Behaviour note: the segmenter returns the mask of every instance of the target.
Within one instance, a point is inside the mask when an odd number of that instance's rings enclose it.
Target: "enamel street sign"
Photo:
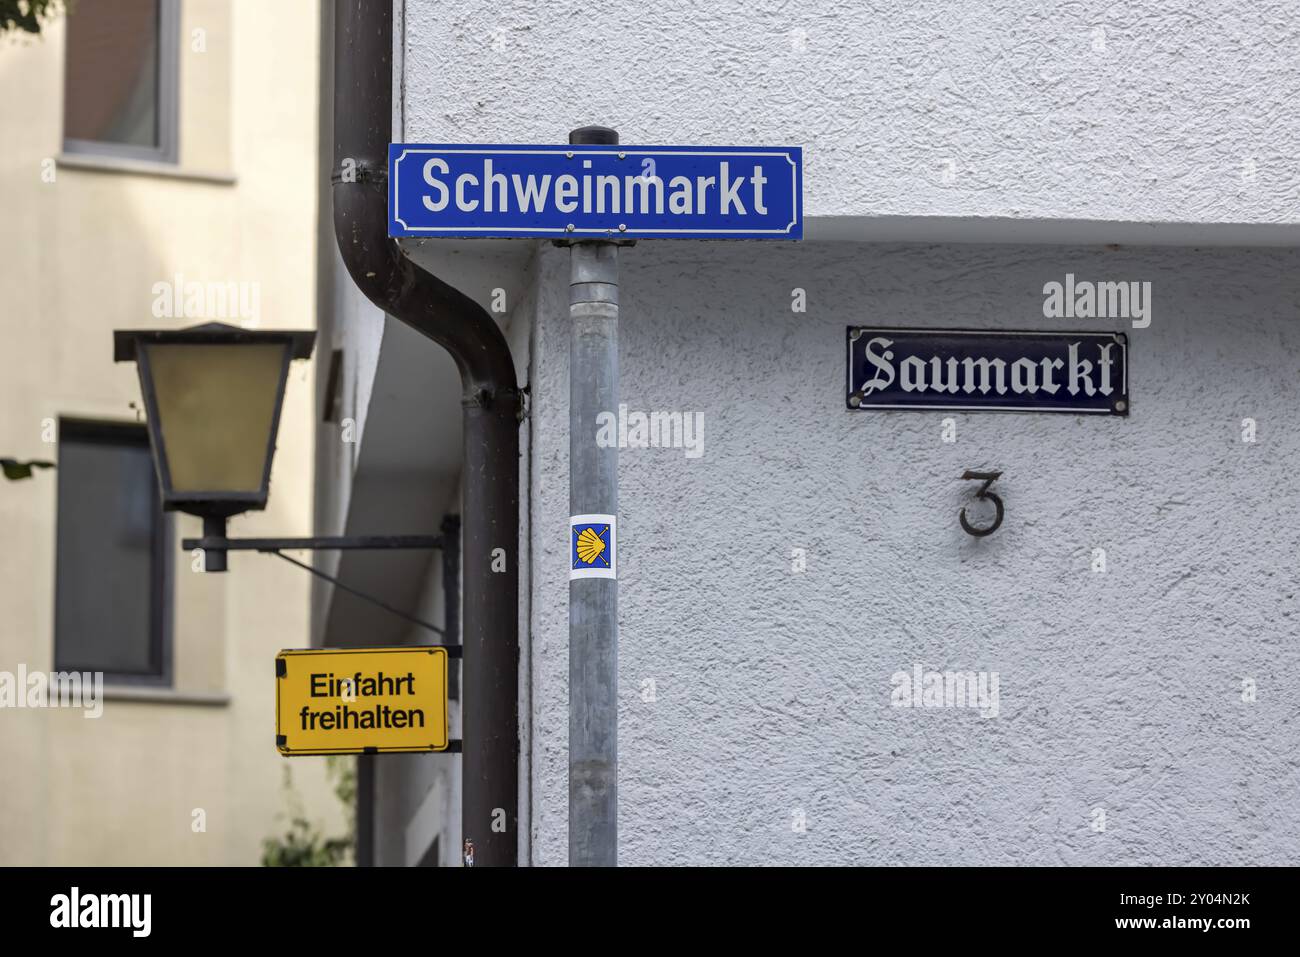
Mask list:
[[[850,326],[847,331],[847,405],[848,409],[999,411],[1036,411],[1127,416],[1129,411],[1127,337],[1121,333],[1085,333],[930,330]]]
[[[630,147],[603,145],[493,145],[389,144],[389,235],[395,237],[595,238],[802,239],[802,151],[800,147]]]
[[[442,751],[448,747],[448,651],[441,647],[410,646],[359,650],[327,649],[282,651],[276,658],[277,715],[276,746],[286,756],[331,754]]]

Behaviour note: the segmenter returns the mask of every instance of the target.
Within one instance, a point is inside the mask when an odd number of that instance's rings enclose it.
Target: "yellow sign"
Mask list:
[[[405,647],[355,650],[331,649],[282,651],[276,658],[277,690],[277,749],[285,756],[333,754],[442,751],[448,747],[448,653],[444,647]]]

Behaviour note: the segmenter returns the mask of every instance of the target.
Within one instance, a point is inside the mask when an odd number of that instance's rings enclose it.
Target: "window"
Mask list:
[[[175,163],[177,153],[177,97],[178,21],[176,0],[79,0],[67,13],[64,121],[64,151]]]
[[[55,670],[103,671],[107,680],[122,683],[170,685],[169,595],[169,525],[162,512],[145,426],[63,419],[59,431],[55,643]]]

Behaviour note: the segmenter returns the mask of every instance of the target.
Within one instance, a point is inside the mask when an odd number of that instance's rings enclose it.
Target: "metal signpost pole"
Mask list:
[[[571,866],[615,866],[617,862],[617,548],[618,444],[597,445],[597,417],[601,411],[616,412],[618,400],[618,245],[607,241],[576,241],[571,246],[570,456],[571,568],[569,603],[569,862]],[[617,145],[617,132],[600,127],[584,127],[570,133],[570,144]]]
[[[569,634],[569,862],[577,866],[617,864],[617,565],[617,444],[602,413],[618,418],[618,247],[643,239],[796,240],[802,238],[802,148],[785,146],[620,146],[616,131],[595,126],[573,130],[567,144],[389,144],[388,235],[394,238],[537,238],[569,246],[571,258]],[[474,684],[473,622],[514,613],[503,604],[472,604],[469,571],[477,566],[467,523],[466,544],[466,636],[464,701],[481,703],[491,691],[504,706],[514,659],[493,666],[491,684]],[[415,318],[440,319],[429,335],[446,337],[472,319],[481,334],[496,333],[482,324],[477,305],[418,270],[427,289],[408,303]],[[512,466],[498,458],[475,460],[473,443],[467,443],[466,475],[503,478]],[[514,375],[506,354],[493,347],[501,366],[483,370],[487,396],[496,395],[495,379]],[[473,798],[471,752],[480,740],[466,717],[466,806]],[[378,246],[358,241],[345,215],[338,235],[345,254]],[[501,499],[502,509],[481,516],[483,528],[509,530],[514,519]],[[371,268],[353,263],[349,268],[363,289],[376,285]],[[408,279],[389,268],[381,290],[407,290]],[[376,108],[355,114],[373,125],[389,111]],[[481,353],[472,346],[455,353],[463,363]],[[506,750],[500,749],[501,763],[491,765],[504,782]],[[358,74],[371,79],[387,74],[374,70]],[[510,803],[502,792],[492,807]]]

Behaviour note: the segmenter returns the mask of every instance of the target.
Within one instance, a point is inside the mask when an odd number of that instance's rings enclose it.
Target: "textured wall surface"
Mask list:
[[[1297,595],[1300,344],[1295,277],[1300,257],[1290,251],[818,244],[795,247],[645,242],[622,256],[621,395],[631,409],[704,412],[705,455],[690,460],[679,449],[629,449],[620,455],[621,855],[622,863],[1207,864],[1293,863],[1300,854],[1300,758],[1296,757]],[[1124,323],[1043,318],[1042,285],[1070,271],[1082,278],[1153,282],[1153,324],[1130,333],[1132,416],[1126,419],[1037,414],[956,415],[957,442],[941,442],[942,413],[844,411],[844,326],[851,323],[1003,329],[1123,329]],[[534,863],[563,864],[567,856],[567,254],[542,249],[532,375],[532,737]],[[892,708],[890,676],[917,663],[927,668],[1000,672],[1000,714]],[[961,532],[956,515],[973,493],[965,469],[1001,469],[1007,520],[995,535],[978,541]],[[808,313],[791,313],[791,288],[807,289]],[[791,572],[791,549],[807,549],[807,571]],[[1258,442],[1242,443],[1244,417],[1258,422]],[[1242,701],[1242,678],[1257,681],[1258,701]],[[1107,572],[1093,572],[1093,548],[1106,549]],[[655,679],[656,701],[642,701],[643,680]],[[1094,808],[1106,810],[1106,831],[1093,831]],[[797,811],[806,814],[806,834],[791,829]]]
[[[507,2],[407,0],[401,82],[407,142],[555,142],[586,122],[616,126],[626,143],[788,143],[805,146],[809,238],[1014,239],[1025,246],[645,243],[623,254],[622,397],[632,410],[704,413],[705,455],[688,460],[681,449],[628,449],[620,462],[621,858],[624,863],[1286,863],[1300,853],[1296,735],[1295,465],[1300,332],[1295,251],[1101,248],[1107,242],[1293,242],[1300,197],[1299,23],[1282,0],[1236,5],[1153,0],[1127,7],[1056,0],[945,3]],[[844,412],[844,325],[1121,330],[1125,323],[1044,319],[1042,286],[1070,272],[1083,280],[1153,282],[1154,323],[1130,333],[1133,416],[956,415],[957,442],[941,442],[943,414]],[[532,862],[561,865],[567,858],[567,254],[539,246],[531,336],[526,690]],[[1000,672],[1000,715],[891,707],[891,674],[923,668]],[[976,542],[960,530],[956,514],[973,492],[962,471],[999,468],[1008,517],[996,535]],[[426,249],[433,266],[477,299],[520,280],[518,265],[475,274]],[[807,314],[790,311],[793,288],[808,291]],[[1258,442],[1240,441],[1245,417],[1258,422]],[[1258,683],[1258,701],[1242,701],[1242,679]],[[794,548],[806,549],[806,571],[791,571]],[[1106,550],[1106,573],[1093,572],[1094,549]]]
[[[1131,5],[1055,0],[993,0],[989,2],[756,2],[519,0],[489,4],[465,0],[407,0],[404,88],[408,142],[562,142],[570,128],[594,122],[618,128],[625,143],[790,144],[806,147],[806,201],[813,236],[822,217],[955,216],[1202,223],[1295,224],[1300,206],[1299,20],[1291,0],[1238,4],[1153,0]]]

